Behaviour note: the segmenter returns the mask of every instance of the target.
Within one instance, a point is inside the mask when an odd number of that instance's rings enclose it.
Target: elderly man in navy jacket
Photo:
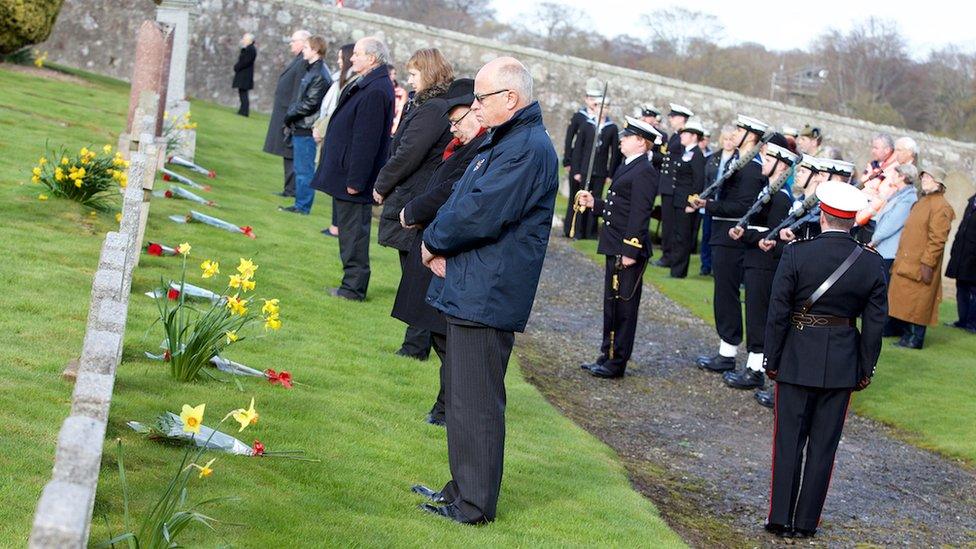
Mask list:
[[[339,229],[339,245],[344,274],[340,287],[329,289],[333,296],[359,301],[365,300],[370,276],[369,249],[373,187],[378,174],[388,156],[389,134],[394,112],[394,94],[387,67],[390,55],[387,46],[376,37],[365,37],[356,42],[351,59],[351,68],[362,77],[343,93],[329,122],[318,168],[312,183],[313,188],[327,193],[335,198],[336,222]]]
[[[477,73],[472,111],[490,132],[447,201],[424,232],[422,250],[424,261],[435,274],[426,300],[446,315],[448,376],[447,431],[451,481],[439,493],[418,485],[414,490],[443,505],[423,504],[423,510],[466,524],[494,521],[502,477],[506,402],[504,378],[516,331],[524,330],[536,292],[549,237],[557,189],[558,158],[543,125],[541,106],[532,99],[532,78],[526,68],[513,57],[501,57],[490,62]]]

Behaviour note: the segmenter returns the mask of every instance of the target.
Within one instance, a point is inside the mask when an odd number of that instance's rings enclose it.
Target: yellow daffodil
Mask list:
[[[43,201],[49,200],[48,199],[48,195],[42,193],[38,195],[38,200]]]
[[[240,258],[240,262],[237,270],[243,279],[252,279],[258,267],[249,259]]]
[[[65,176],[63,171],[61,167],[56,167],[55,172],[55,177],[56,181],[60,182],[64,180]]]
[[[38,164],[43,166],[43,165],[47,163],[47,161],[46,157],[40,157],[38,161]]]
[[[248,410],[240,409],[231,412],[232,418],[241,425],[239,432],[243,431],[245,428],[258,422],[259,416],[254,407],[254,398],[252,397]]]
[[[275,331],[279,330],[281,326],[281,322],[277,313],[268,316],[265,320],[265,329]]]
[[[106,154],[110,154],[112,151],[112,146],[109,144],[105,144],[102,150]]]
[[[233,342],[236,342],[239,338],[236,332],[236,331],[231,330],[233,331],[227,331],[225,334],[228,345],[229,344]]]
[[[82,147],[80,151],[80,155],[83,156],[87,156],[89,152],[90,151],[86,148],[88,147]]]
[[[209,278],[216,274],[219,274],[219,263],[208,259],[201,263],[202,275],[201,275],[203,279]]]
[[[118,223],[120,223],[122,219],[122,215],[119,211],[119,213],[116,213],[115,218]]]
[[[180,416],[183,423],[183,431],[196,434],[199,434],[201,425],[202,425],[205,408],[205,403],[194,407],[184,404]]]
[[[244,292],[250,291],[254,290],[256,286],[256,281],[249,279],[243,279],[241,282],[241,287]]]
[[[95,211],[91,211],[89,215],[91,216],[89,217],[95,217],[97,216],[97,212]]]
[[[191,250],[191,245],[187,242],[183,242],[178,246],[177,251],[181,254],[185,256],[187,256]]]
[[[239,298],[237,293],[236,295],[227,297],[227,306],[230,310],[232,315],[243,315],[247,313],[247,309],[246,307],[247,301]]]
[[[74,185],[78,188],[80,188],[82,186],[83,182],[83,180],[79,178],[75,180]]]
[[[36,183],[34,184],[40,183],[40,179],[38,176],[34,175],[31,179],[32,183]]]
[[[270,315],[279,313],[279,299],[263,299],[264,303],[262,310],[262,314]]]
[[[195,463],[191,463],[189,467],[197,468],[200,472],[198,478],[203,478],[211,476],[213,472],[212,466],[216,459],[214,458],[209,460],[205,465],[201,466]]]
[[[241,288],[242,279],[240,275],[234,274],[236,275],[229,275],[229,280],[228,285],[233,288]]]
[[[42,172],[41,168],[38,166],[36,167],[34,167],[32,171],[33,175],[38,176],[40,176]]]
[[[64,155],[61,159],[60,163],[63,165],[67,165],[69,163],[69,159],[65,156]]]

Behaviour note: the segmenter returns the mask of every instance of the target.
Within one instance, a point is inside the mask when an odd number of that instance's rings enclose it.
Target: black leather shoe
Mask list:
[[[909,349],[913,349],[917,350],[922,349],[922,345],[916,343],[910,339],[903,338],[898,341],[892,343],[893,346],[898,347]]]
[[[338,238],[338,235],[331,232],[329,228],[326,228],[320,231],[323,235],[334,238]]]
[[[309,212],[305,212],[298,209],[294,206],[289,206],[285,207],[280,205],[277,210],[290,213],[294,213],[302,215],[309,215]]]
[[[772,390],[766,389],[762,389],[755,392],[754,398],[759,404],[767,408],[772,409],[774,406],[774,395]]]
[[[401,348],[395,352],[396,355],[420,361],[426,361],[429,359],[429,355],[418,355],[412,354],[408,352]]]
[[[432,502],[438,504],[445,504],[449,503],[442,493],[431,489],[423,485],[418,484],[411,487],[411,491],[420,495],[428,499]]]
[[[699,272],[699,276],[711,276],[712,274],[711,270],[709,269],[701,269]]]
[[[427,503],[419,505],[419,509],[431,514],[443,517],[462,524],[482,524],[487,522],[484,518],[474,521],[467,519],[456,505],[450,504],[439,506]]]
[[[661,267],[670,267],[670,264],[666,262],[662,259],[659,259],[653,263],[654,266]]]
[[[797,528],[794,528],[792,532],[792,537],[797,539],[801,539],[810,538],[814,537],[816,533],[816,530],[809,530]]]
[[[595,363],[584,363],[580,365],[581,370],[587,371],[591,371],[594,367],[598,367],[601,365],[597,362],[593,362]]]
[[[770,533],[782,538],[790,538],[794,537],[792,528],[786,525],[782,525],[770,523],[766,523],[764,527],[765,530]]]
[[[444,427],[446,424],[444,416],[437,416],[429,412],[425,419],[426,423],[437,426]]]
[[[723,380],[726,385],[732,388],[741,389],[751,389],[762,388],[765,383],[765,377],[763,372],[756,371],[746,367],[744,370],[727,372],[723,375]]]
[[[289,194],[283,191],[279,192],[275,192],[271,194],[281,197],[290,198],[292,198],[296,195],[292,194]]]
[[[329,288],[328,293],[333,297],[344,299],[351,301],[358,301],[360,302],[365,300],[363,298],[353,297],[347,295],[341,292],[339,288]]]
[[[724,357],[720,355],[716,355],[711,357],[699,357],[697,364],[700,369],[716,372],[724,372],[736,369],[735,357]]]
[[[601,365],[596,365],[589,369],[590,374],[595,377],[607,379],[622,378],[624,374],[623,372],[616,372],[612,371]]]

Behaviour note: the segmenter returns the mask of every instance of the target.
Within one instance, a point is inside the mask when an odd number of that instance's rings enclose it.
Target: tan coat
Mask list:
[[[946,242],[955,213],[942,192],[922,196],[913,207],[907,219],[900,239],[889,288],[889,316],[918,325],[936,325],[938,321],[938,310],[941,297],[942,262]],[[934,275],[931,284],[922,283],[921,268],[923,264],[933,268]]]

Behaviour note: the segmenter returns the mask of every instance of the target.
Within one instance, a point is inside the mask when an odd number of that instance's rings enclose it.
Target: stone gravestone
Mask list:
[[[162,112],[166,107],[170,65],[174,41],[174,28],[149,21],[144,21],[138,32],[131,86],[126,132],[131,136],[138,136],[140,132],[132,127],[140,121],[136,117],[136,111],[143,91],[151,91],[157,94],[157,112]],[[153,133],[158,136],[162,134],[162,117],[158,117]]]
[[[190,105],[186,98],[185,91],[190,34],[193,21],[196,17],[198,4],[197,0],[157,0],[156,21],[174,27],[174,38],[172,55],[168,76],[168,94],[166,104],[169,124],[179,125],[185,123],[184,115],[190,112]],[[177,139],[177,145],[171,153],[192,161],[195,155],[196,131],[189,128],[174,128],[174,134]]]

